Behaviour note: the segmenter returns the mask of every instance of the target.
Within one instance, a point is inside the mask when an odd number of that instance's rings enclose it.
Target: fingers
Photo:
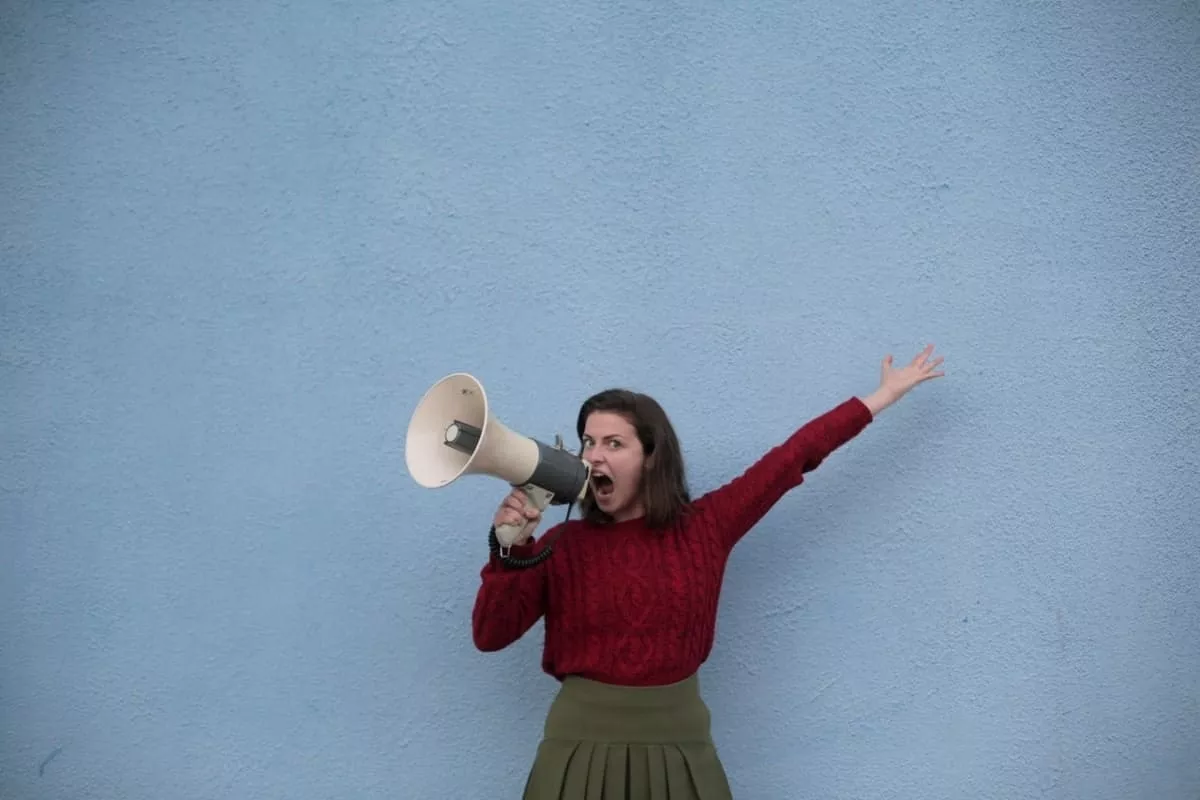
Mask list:
[[[923,350],[914,357],[911,363],[912,366],[922,366],[934,350],[934,344],[928,344]]]
[[[524,492],[519,488],[515,488],[502,502],[495,517],[496,525],[522,525],[527,520],[538,520],[542,513],[535,507],[527,503],[527,498]]]
[[[913,357],[908,366],[916,367],[920,367],[924,366],[929,358],[933,354],[935,347],[933,344],[929,344]],[[887,354],[882,361],[882,367],[886,370],[892,368],[894,359],[892,354]],[[939,358],[937,363],[941,363],[941,358]]]
[[[893,354],[886,355],[882,361],[883,380],[892,384],[908,388],[930,379],[944,377],[945,372],[938,369],[944,362],[944,357],[940,356],[932,358],[935,348],[934,344],[929,343],[904,367],[897,370],[893,368]]]
[[[541,515],[537,508],[529,504],[524,493],[518,489],[508,496],[505,500],[504,507],[512,510],[521,515],[530,519],[536,518]]]
[[[937,369],[944,361],[944,357],[939,357],[930,362],[924,364],[922,368],[923,373],[921,381],[942,377],[945,375],[945,371],[937,371]]]

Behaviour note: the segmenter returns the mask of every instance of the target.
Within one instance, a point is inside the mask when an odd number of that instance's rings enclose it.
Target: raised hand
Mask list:
[[[945,372],[938,369],[944,361],[944,357],[931,358],[934,352],[934,345],[929,344],[905,366],[898,368],[894,367],[892,354],[887,355],[882,361],[880,385],[872,395],[864,400],[874,415],[898,400],[918,384],[944,376]]]

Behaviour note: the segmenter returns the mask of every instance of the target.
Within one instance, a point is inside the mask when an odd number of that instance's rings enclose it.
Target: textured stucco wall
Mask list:
[[[1200,547],[1197,532],[1200,6],[1196,2],[1004,3],[823,2],[486,4],[474,2],[74,3],[4,3],[0,32],[0,790],[3,800],[148,800],[516,797],[555,684],[537,671],[541,628],[507,652],[486,656],[472,650],[469,619],[488,519],[504,488],[481,479],[432,493],[417,489],[403,470],[402,432],[419,393],[445,372],[477,372],[506,423],[542,438],[569,432],[578,400],[603,385],[628,384],[657,394],[677,421],[698,491],[729,478],[807,418],[874,384],[879,356],[937,342],[949,358],[950,378],[913,394],[785,500],[735,553],[723,598],[717,649],[703,675],[723,755],[740,798],[1193,800],[1200,795]]]

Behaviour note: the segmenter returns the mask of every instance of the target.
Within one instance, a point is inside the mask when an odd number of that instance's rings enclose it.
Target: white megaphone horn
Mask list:
[[[576,502],[587,494],[591,465],[563,448],[561,437],[551,446],[511,431],[491,413],[482,383],[468,373],[455,373],[438,380],[422,397],[412,415],[407,431],[405,457],[409,473],[418,484],[426,488],[440,488],[467,474],[490,475],[523,489],[531,504],[541,511],[549,505]],[[525,532],[536,523],[530,522],[523,525],[498,526],[495,533],[505,555],[514,542],[525,538]]]

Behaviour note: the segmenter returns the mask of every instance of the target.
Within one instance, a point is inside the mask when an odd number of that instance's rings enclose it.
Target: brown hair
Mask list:
[[[657,401],[644,394],[618,388],[601,391],[582,403],[577,419],[577,434],[582,442],[588,417],[595,412],[608,412],[620,414],[634,427],[643,449],[644,459],[641,487],[641,494],[647,525],[652,528],[664,528],[675,522],[690,502],[684,460],[679,442],[669,418]],[[589,494],[579,503],[583,519],[594,522],[607,522],[611,519],[595,505],[593,497]]]

